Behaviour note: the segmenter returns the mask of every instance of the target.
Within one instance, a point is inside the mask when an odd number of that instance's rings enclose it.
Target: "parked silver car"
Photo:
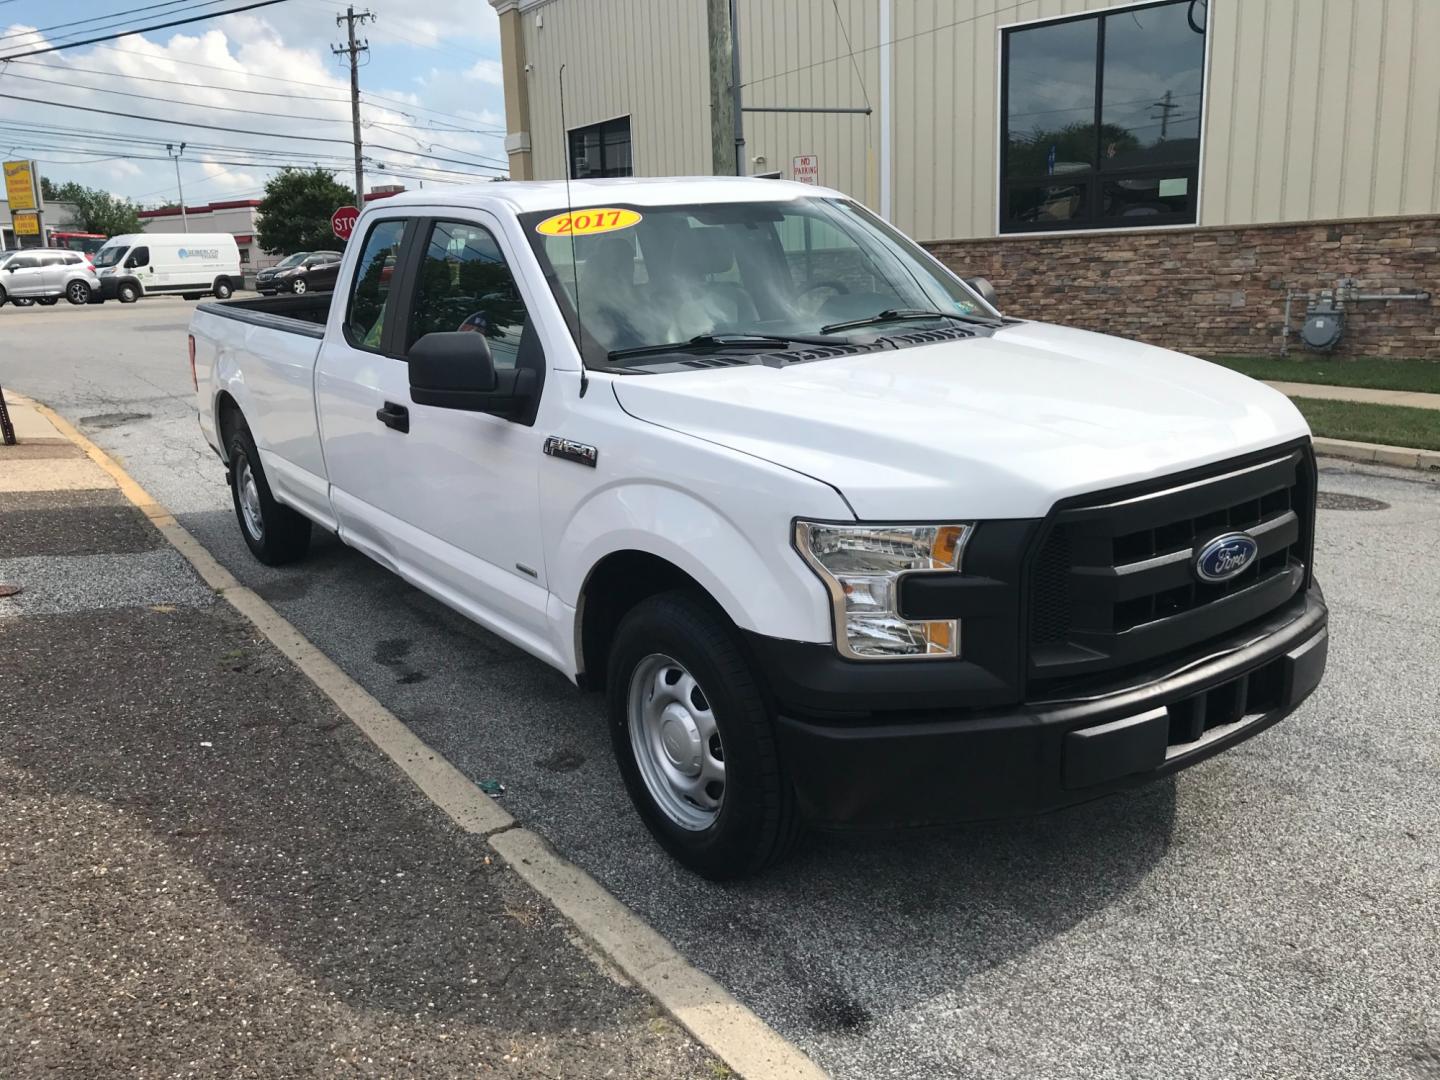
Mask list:
[[[76,305],[88,304],[99,293],[99,279],[82,253],[62,249],[29,249],[3,253],[0,257],[0,307],[9,301],[25,307],[31,302],[49,306],[63,298]]]

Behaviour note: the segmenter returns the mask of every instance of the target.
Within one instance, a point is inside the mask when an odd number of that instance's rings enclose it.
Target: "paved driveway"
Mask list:
[[[681,873],[657,851],[631,812],[612,763],[598,701],[331,540],[299,567],[269,571],[250,560],[237,533],[218,464],[201,442],[193,417],[184,335],[190,303],[157,299],[126,308],[0,310],[0,382],[48,401],[121,460],[205,545],[420,734],[476,779],[502,779],[509,809],[600,880],[781,1031],[841,1078],[920,1077],[1051,1078],[1440,1077],[1440,576],[1440,485],[1434,477],[1325,465],[1317,562],[1333,611],[1330,675],[1314,699],[1281,726],[1170,781],[1039,821],[986,825],[921,836],[811,840],[795,861],[761,881],[719,887]]]

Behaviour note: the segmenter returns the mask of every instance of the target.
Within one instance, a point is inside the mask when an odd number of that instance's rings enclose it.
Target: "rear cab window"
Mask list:
[[[344,331],[347,340],[353,347],[381,353],[387,319],[395,305],[395,294],[392,286],[409,220],[389,219],[375,222],[368,228],[351,284],[347,303]]]

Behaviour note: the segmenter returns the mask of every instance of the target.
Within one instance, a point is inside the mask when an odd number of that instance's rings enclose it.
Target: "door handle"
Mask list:
[[[391,402],[387,401],[375,414],[377,419],[386,426],[402,433],[408,433],[410,427],[408,408]]]

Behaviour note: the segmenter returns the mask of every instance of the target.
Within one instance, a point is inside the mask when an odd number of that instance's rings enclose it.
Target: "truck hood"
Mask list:
[[[1261,383],[1201,360],[1156,347],[1055,325],[1029,322],[1005,326],[993,335],[772,368],[756,365],[614,379],[615,394],[629,414],[809,475],[838,489],[861,520],[1040,517],[1059,499],[1203,465],[1309,434],[1304,420],[1286,397]]]

